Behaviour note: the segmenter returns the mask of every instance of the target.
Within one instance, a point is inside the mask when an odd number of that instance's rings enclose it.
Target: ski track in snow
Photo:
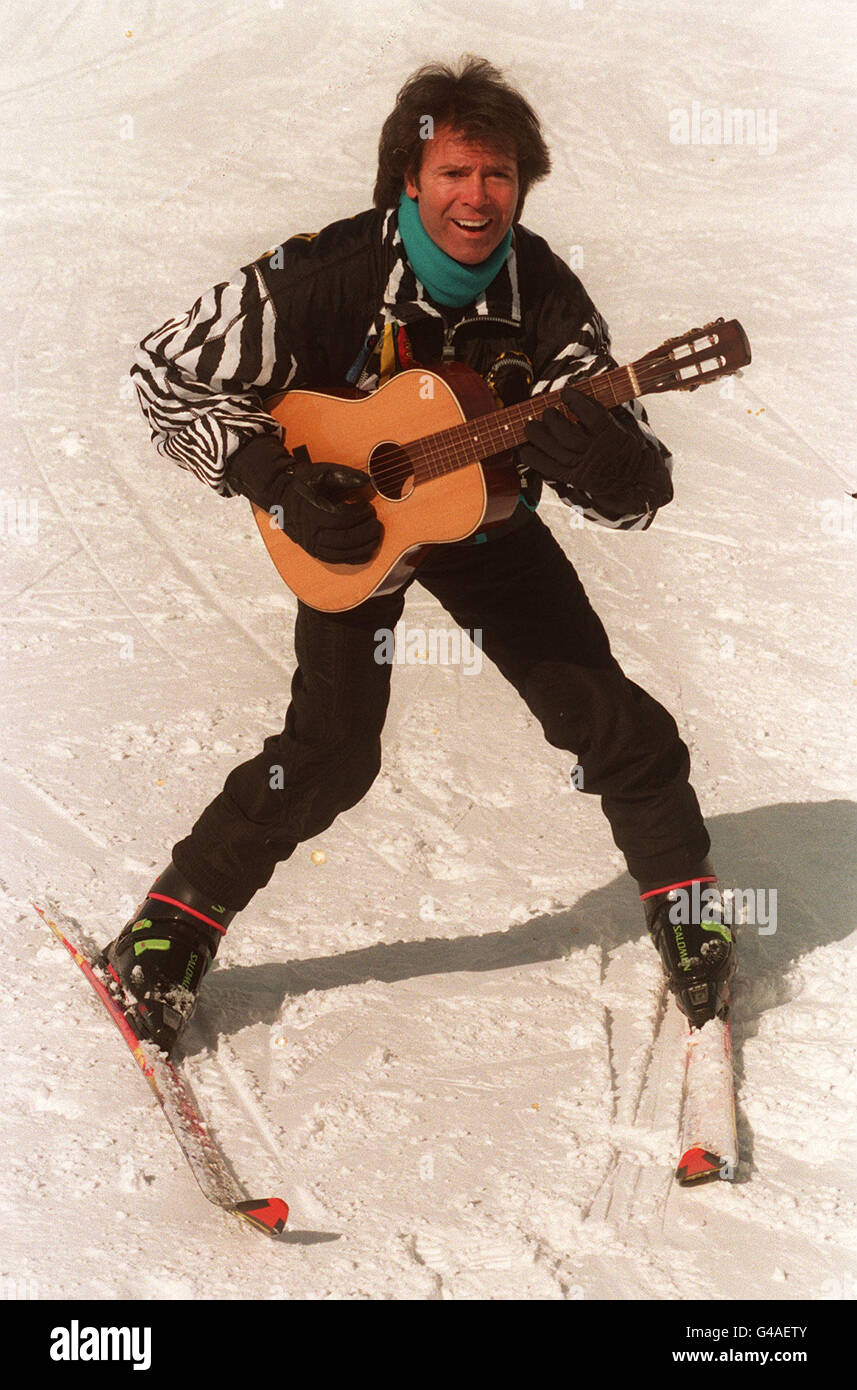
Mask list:
[[[839,987],[855,966],[850,865],[854,831],[853,513],[847,354],[841,325],[844,177],[853,102],[834,42],[835,21],[774,3],[687,7],[674,0],[620,6],[623,37],[596,7],[503,5],[405,4],[390,17],[356,6],[131,3],[115,21],[90,0],[55,11],[18,6],[3,55],[9,323],[4,360],[10,376],[2,574],[7,705],[0,777],[5,960],[2,1269],[48,1298],[780,1299],[854,1297],[857,1197],[848,1150],[855,1118],[853,994]],[[677,500],[643,537],[583,529],[549,496],[541,511],[576,563],[626,669],[677,715],[726,883],[779,887],[777,933],[743,929],[734,1022],[741,1164],[736,1182],[687,1191],[674,1185],[682,1079],[681,1016],[665,999],[633,891],[598,809],[569,788],[569,767],[498,673],[412,666],[395,670],[381,775],[367,798],[283,867],[227,936],[188,1038],[186,1067],[238,1177],[255,1194],[284,1196],[293,1208],[287,1236],[272,1244],[210,1212],[123,1047],[28,904],[53,899],[99,944],[113,933],[229,770],[282,721],[288,696],[295,601],[276,581],[245,503],[220,501],[153,453],[126,383],[132,348],[143,334],[268,244],[367,205],[378,127],[403,76],[424,59],[483,51],[537,97],[555,160],[551,181],[533,193],[525,220],[557,248],[584,246],[583,280],[610,322],[620,360],[720,311],[745,322],[756,358],[730,396],[715,388],[650,402],[651,419],[677,455]],[[670,146],[666,112],[692,102],[780,109],[778,152]],[[404,614],[411,627],[452,623],[417,585]],[[38,507],[38,539],[15,530],[18,504]],[[291,64],[285,73],[270,26],[284,26]]]

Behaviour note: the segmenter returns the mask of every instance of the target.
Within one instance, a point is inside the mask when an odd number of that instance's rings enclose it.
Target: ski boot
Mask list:
[[[670,990],[675,995],[678,1006],[694,1028],[700,1028],[713,1017],[725,1019],[728,1013],[729,983],[735,969],[734,939],[714,873],[703,872],[700,876],[659,888],[641,887],[647,928],[662,961]]]
[[[114,941],[107,945],[95,963],[112,985],[120,988],[130,1006],[131,1022],[142,1039],[152,1041],[169,1055],[195,1009],[200,985],[212,962],[226,928],[236,913],[211,904],[171,864],[157,879],[142,903]]]

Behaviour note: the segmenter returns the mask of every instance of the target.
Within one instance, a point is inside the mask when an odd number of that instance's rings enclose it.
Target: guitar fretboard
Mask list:
[[[525,441],[526,424],[538,418],[549,408],[558,408],[571,419],[574,413],[562,404],[560,389],[538,395],[518,404],[470,420],[414,442],[405,447],[418,476],[438,477],[464,466],[516,447]],[[632,368],[621,367],[577,383],[576,389],[609,408],[618,405],[635,397]]]

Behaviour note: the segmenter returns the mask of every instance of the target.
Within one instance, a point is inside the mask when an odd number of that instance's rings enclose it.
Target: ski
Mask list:
[[[708,1021],[702,1028],[689,1028],[686,1044],[685,1070],[681,1135],[681,1154],[676,1171],[676,1180],[683,1185],[697,1184],[717,1178],[730,1180],[734,1177],[738,1162],[738,1152],[734,1098],[734,1079],[731,1028],[728,1011],[725,1018],[717,1017]]]
[[[45,908],[33,903],[35,910],[70,955],[117,1028],[157,1101],[174,1135],[200,1190],[209,1202],[271,1237],[282,1234],[288,1215],[288,1205],[280,1198],[250,1199],[242,1188],[208,1129],[188,1080],[182,1070],[152,1043],[141,1038],[135,1029],[131,1016],[98,975],[91,955],[84,951],[65,928],[57,925]]]

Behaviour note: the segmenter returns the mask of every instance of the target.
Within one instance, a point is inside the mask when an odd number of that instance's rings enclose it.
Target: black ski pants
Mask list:
[[[552,745],[574,754],[582,772],[582,792],[597,795],[632,876],[648,884],[678,881],[694,872],[711,845],[689,777],[689,755],[670,713],[622,673],[571,562],[540,518],[532,514],[522,526],[490,541],[434,547],[415,576],[470,636],[480,628],[482,650],[522,696]],[[231,771],[222,790],[172,853],[177,868],[200,890],[225,907],[240,911],[303,840],[316,836],[365,795],[381,768],[381,735],[389,700],[392,665],[375,661],[377,629],[394,630],[404,608],[405,591],[372,598],[348,612],[328,614],[299,605],[295,634],[297,663],[283,732],[267,737],[259,754]]]

